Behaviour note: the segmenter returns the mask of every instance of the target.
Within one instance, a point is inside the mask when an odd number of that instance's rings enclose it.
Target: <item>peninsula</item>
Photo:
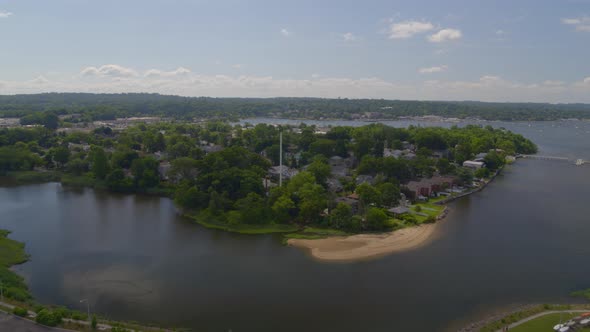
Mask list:
[[[0,171],[20,181],[61,181],[64,185],[86,186],[118,192],[154,194],[171,196],[183,213],[203,226],[250,234],[285,232],[286,243],[299,247],[309,248],[315,257],[328,260],[347,260],[377,256],[415,247],[430,239],[436,228],[433,224],[446,215],[446,208],[439,203],[481,188],[506,162],[514,159],[516,155],[536,153],[536,147],[530,140],[506,130],[473,125],[447,128],[423,127],[396,128],[376,123],[359,127],[319,127],[302,124],[298,126],[231,124],[218,121],[191,123],[155,118],[133,118],[68,125],[67,120],[57,118],[57,129],[51,128],[54,124],[0,129]]]

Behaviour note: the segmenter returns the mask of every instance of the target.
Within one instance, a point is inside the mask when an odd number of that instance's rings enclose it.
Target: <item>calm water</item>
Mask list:
[[[590,287],[590,242],[588,236],[590,232],[590,166],[579,167],[563,162],[520,160],[482,192],[453,203],[450,217],[442,223],[436,240],[420,249],[371,261],[347,264],[322,263],[315,261],[298,249],[282,246],[278,236],[243,236],[205,229],[178,216],[172,202],[165,198],[109,194],[88,189],[75,190],[52,184],[0,188],[0,227],[14,231],[11,237],[24,242],[33,260],[17,268],[27,279],[34,295],[40,302],[61,304],[84,310],[78,300],[89,297],[92,310],[113,318],[154,322],[170,326],[188,327],[200,331],[436,331],[452,330],[490,311],[519,303],[569,301],[567,294],[572,290]],[[490,123],[522,133],[539,144],[543,154],[590,159],[590,122],[561,121],[542,123]],[[409,123],[395,122],[399,127]]]

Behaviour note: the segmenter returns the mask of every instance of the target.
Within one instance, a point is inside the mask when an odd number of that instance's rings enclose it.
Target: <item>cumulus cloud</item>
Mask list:
[[[443,29],[434,34],[430,35],[428,38],[429,42],[439,43],[447,41],[459,39],[462,37],[462,33],[460,30],[447,28],[448,29]]]
[[[107,64],[109,65],[104,65],[97,68],[92,66],[84,68],[80,73],[81,76],[87,76],[110,77],[132,77],[137,76],[137,72],[135,70],[118,65],[112,64]]]
[[[590,17],[586,16],[582,16],[584,17],[574,18],[564,18],[560,21],[564,24],[574,26],[577,31],[579,31],[590,32]]]
[[[343,41],[352,42],[357,40],[357,38],[353,33],[349,32],[342,34],[342,38],[345,40]]]
[[[281,34],[285,37],[287,37],[291,35],[291,32],[285,28],[282,28],[280,31]]]
[[[109,75],[94,80],[82,75],[69,76],[65,75],[60,79],[48,80],[42,76],[26,81],[0,81],[0,94],[55,92],[129,93],[140,92],[170,94],[188,96],[238,97],[270,97],[285,96],[289,97],[368,98],[442,100],[518,101],[551,102],[590,102],[590,76],[575,82],[541,81],[537,83],[524,83],[507,80],[495,75],[485,75],[473,80],[458,81],[450,80],[430,80],[423,82],[406,82],[386,80],[378,77],[328,77],[313,75],[309,78],[287,79],[268,76],[244,75],[203,75],[183,70],[168,71],[153,69],[139,75],[122,77]],[[100,67],[88,71],[95,75],[101,72]],[[136,69],[126,68],[137,74]],[[173,76],[173,72],[182,73]]]
[[[405,22],[392,23],[389,27],[387,32],[389,39],[406,39],[412,37],[417,34],[424,33],[434,29],[434,25],[430,22],[414,21],[403,21]]]
[[[419,68],[418,72],[422,74],[426,74],[442,72],[447,70],[449,66],[445,65],[440,65],[442,66],[435,66],[431,67]]]
[[[9,12],[4,10],[0,10],[0,18],[7,18],[14,15],[12,12]]]
[[[144,76],[147,77],[173,77],[184,76],[190,74],[191,72],[190,70],[183,67],[180,67],[173,71],[164,71],[156,69],[151,69],[145,72]]]

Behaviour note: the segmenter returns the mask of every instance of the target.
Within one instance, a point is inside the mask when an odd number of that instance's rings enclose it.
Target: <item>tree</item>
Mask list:
[[[330,226],[334,228],[343,228],[347,226],[345,225],[350,225],[353,215],[351,206],[344,203],[338,203],[338,205],[331,211],[330,216]]]
[[[104,179],[109,171],[109,167],[107,157],[105,151],[101,148],[94,145],[91,149],[90,155],[92,160],[91,165],[91,169],[93,174],[99,179]]]
[[[263,224],[268,222],[268,218],[266,206],[265,201],[260,195],[251,192],[245,197],[236,201],[235,206],[241,215],[241,222],[248,224]]]
[[[96,330],[97,326],[97,320],[96,315],[93,315],[92,318],[91,322],[91,326],[93,330]]]
[[[478,169],[474,172],[474,176],[477,178],[488,178],[490,175],[490,171],[487,167],[483,167]]]
[[[447,158],[441,158],[437,160],[436,166],[439,172],[439,173],[443,175],[448,174],[452,171],[453,167]]]
[[[361,207],[366,211],[370,205],[381,205],[381,193],[373,186],[365,182],[356,187],[356,192],[359,197],[361,203]]]
[[[400,192],[400,187],[390,182],[386,182],[379,185],[377,189],[381,194],[381,200],[383,205],[388,207],[397,205],[397,203],[401,197]]]
[[[319,221],[321,212],[326,208],[327,204],[327,200],[324,189],[321,185],[306,183],[301,189],[299,193],[300,200],[299,205],[299,216],[301,220],[305,222]]]
[[[70,156],[70,152],[68,148],[63,146],[58,146],[60,147],[53,148],[49,151],[52,156],[54,161],[61,167],[65,166],[65,165],[68,161]]]
[[[374,207],[370,207],[372,208],[369,208],[366,216],[367,228],[371,230],[380,230],[384,229],[386,225],[385,224],[388,218],[386,214],[382,209]]]
[[[286,195],[282,195],[275,201],[271,208],[275,219],[281,223],[288,222],[291,217],[291,211],[296,208],[295,204],[291,198]]]
[[[135,159],[132,164],[131,168],[132,174],[133,172],[135,186],[139,189],[145,189],[154,187],[159,184],[158,163],[154,158],[150,157],[145,157],[143,158]]]
[[[311,163],[307,169],[315,178],[318,184],[320,184],[325,187],[327,186],[327,180],[331,174],[331,168],[323,158],[318,158],[316,157],[312,163]]]

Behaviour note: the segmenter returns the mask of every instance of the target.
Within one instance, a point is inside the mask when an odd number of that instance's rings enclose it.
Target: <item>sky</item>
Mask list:
[[[217,0],[213,1],[163,0],[0,0],[0,94],[51,92],[152,92],[188,96],[238,97],[274,97],[279,96],[345,98],[375,98],[417,100],[464,100],[569,103],[580,102],[590,103],[590,0],[505,0],[424,1],[366,0],[362,1],[334,0]]]

